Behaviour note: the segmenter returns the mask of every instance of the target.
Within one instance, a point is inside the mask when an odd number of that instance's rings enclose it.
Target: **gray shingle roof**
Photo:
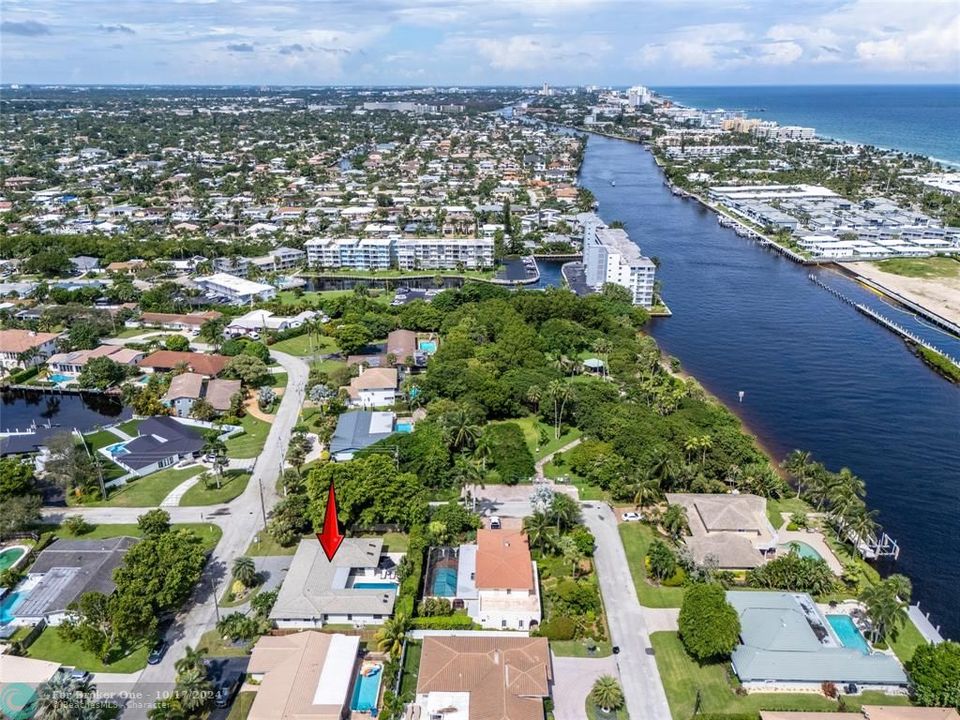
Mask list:
[[[330,441],[330,451],[334,456],[338,453],[360,450],[367,447],[392,434],[392,421],[390,425],[390,432],[377,432],[379,424],[386,425],[384,416],[392,416],[392,413],[365,411],[344,412],[339,418],[336,429]]]
[[[147,418],[139,427],[139,436],[125,445],[127,452],[117,458],[125,465],[134,469],[143,468],[176,454],[182,457],[198,452],[204,446],[204,439],[196,429],[178,422],[173,418],[165,416]]]

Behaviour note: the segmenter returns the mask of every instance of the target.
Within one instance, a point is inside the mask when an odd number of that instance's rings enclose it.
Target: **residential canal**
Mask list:
[[[636,144],[591,135],[580,180],[596,194],[604,221],[621,220],[645,254],[660,257],[664,297],[674,317],[654,320],[651,331],[663,348],[735,412],[778,459],[795,448],[807,449],[834,471],[846,465],[866,481],[868,505],[880,512],[880,522],[902,547],[899,560],[888,569],[907,573],[914,580],[914,596],[947,637],[960,638],[960,442],[960,389],[935,374],[913,355],[900,338],[808,280],[810,271],[719,226],[715,215],[696,202],[672,196],[650,154]],[[827,284],[860,301],[867,295],[855,283],[828,270],[814,270]],[[900,322],[893,308],[883,314]],[[745,391],[743,402],[738,404],[738,391]]]

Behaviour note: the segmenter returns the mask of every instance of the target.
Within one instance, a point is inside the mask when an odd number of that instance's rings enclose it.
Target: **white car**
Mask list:
[[[624,512],[621,517],[622,521],[626,522],[630,522],[641,521],[643,518],[641,514],[637,512]]]

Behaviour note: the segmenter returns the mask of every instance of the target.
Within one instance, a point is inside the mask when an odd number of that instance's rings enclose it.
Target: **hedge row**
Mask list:
[[[423,529],[419,526],[415,526],[410,529],[408,540],[408,549],[406,555],[411,563],[411,570],[400,586],[395,605],[395,612],[404,614],[408,617],[413,617],[416,604],[419,597],[425,554],[429,544],[423,534]]]
[[[479,628],[468,615],[452,615],[447,616],[418,617],[413,620],[413,627],[419,629],[450,630],[467,630]]]

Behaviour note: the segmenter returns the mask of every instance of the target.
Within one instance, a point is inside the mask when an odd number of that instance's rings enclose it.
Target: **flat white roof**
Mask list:
[[[373,412],[371,415],[369,431],[370,434],[389,433],[393,431],[394,412]]]
[[[226,273],[217,273],[212,275],[203,277],[197,279],[197,283],[203,283],[212,285],[216,285],[227,288],[239,294],[259,294],[273,289],[272,286],[248,280]]]
[[[313,699],[313,705],[326,705],[343,706],[346,701],[346,696],[350,686],[359,647],[359,637],[336,634],[332,636],[327,652],[323,668],[318,679],[318,683]]]

